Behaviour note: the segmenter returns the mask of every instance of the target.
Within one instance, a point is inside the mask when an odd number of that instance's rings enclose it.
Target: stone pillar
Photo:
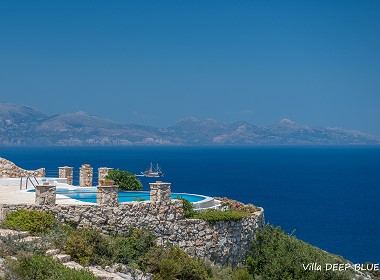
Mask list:
[[[63,166],[65,167],[59,167],[59,178],[66,178],[67,180],[67,184],[72,185],[73,185],[73,167]]]
[[[93,173],[93,168],[88,164],[83,164],[81,168],[80,166],[80,171],[79,186],[82,187],[92,187]]]
[[[101,182],[109,183],[111,185],[106,185],[98,186],[97,189],[97,204],[101,206],[109,206],[111,207],[118,206],[118,187],[117,185],[113,185],[113,181],[112,180],[106,181],[105,180]]]
[[[56,204],[56,187],[55,185],[51,185],[50,186],[48,182],[46,182],[42,185],[37,185],[35,188],[35,204],[38,205],[47,205],[52,206]]]
[[[150,185],[150,201],[153,202],[170,202],[171,200],[171,184],[169,183],[164,183],[160,181],[156,181],[156,183],[149,183]]]
[[[101,185],[101,181],[106,180],[106,176],[108,175],[109,170],[111,170],[114,168],[101,167],[99,168],[98,169],[98,185]]]

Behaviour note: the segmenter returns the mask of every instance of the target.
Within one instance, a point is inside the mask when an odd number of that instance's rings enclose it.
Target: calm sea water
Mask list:
[[[220,147],[158,147],[50,147],[28,148],[0,147],[0,156],[13,161],[20,166],[27,169],[46,168],[48,176],[58,176],[58,166],[70,165],[75,168],[75,176],[77,182],[79,166],[84,163],[89,163],[95,168],[106,166],[115,168],[126,169],[137,174],[146,169],[151,161],[159,163],[165,173],[164,180],[172,183],[173,192],[184,192],[216,196],[226,196],[246,203],[250,202],[265,208],[266,221],[280,226],[288,232],[295,230],[294,235],[311,244],[333,253],[341,255],[357,264],[367,261],[380,263],[380,147],[246,147],[242,148]],[[156,179],[141,178],[145,189],[149,188],[148,183]]]

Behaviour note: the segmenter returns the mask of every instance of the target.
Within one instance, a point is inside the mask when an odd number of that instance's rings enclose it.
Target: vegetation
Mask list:
[[[211,271],[207,267],[203,260],[191,258],[186,252],[177,247],[164,248],[162,247],[154,246],[142,257],[141,257],[139,262],[142,268],[147,271],[154,274],[156,280],[166,280],[185,279],[198,280],[209,279],[211,275]]]
[[[231,199],[224,197],[222,198],[216,198],[216,199],[221,201],[222,209],[227,209],[236,211],[241,212],[249,213],[253,213],[257,211],[260,211],[260,208],[252,204],[245,204],[241,202]]]
[[[245,217],[250,215],[252,214],[244,211],[230,210],[223,210],[225,211],[211,209],[207,210],[200,211],[196,211],[193,209],[193,205],[187,200],[181,197],[177,197],[176,199],[182,200],[184,213],[185,218],[192,218],[201,219],[207,221],[211,223],[214,223],[218,221],[235,221],[240,220]]]
[[[213,277],[209,279],[216,280],[222,280],[220,279],[227,280],[254,280],[254,278],[248,271],[246,267],[243,267],[233,268],[229,266],[228,267],[212,266],[214,265],[210,266],[212,273]]]
[[[153,234],[146,230],[132,229],[131,228],[129,236],[108,235],[104,235],[92,229],[79,229],[71,231],[68,237],[59,247],[74,258],[72,259],[83,265],[94,265],[98,264],[103,265],[108,265],[114,263],[121,263],[129,265],[136,262],[137,259],[148,251],[148,249],[154,245],[155,238]]]
[[[245,266],[237,268],[215,266],[203,260],[190,257],[187,253],[177,247],[168,244],[164,247],[156,245],[154,234],[147,230],[130,228],[128,235],[104,235],[93,229],[80,229],[59,223],[49,214],[32,211],[20,210],[13,213],[8,214],[3,225],[9,225],[14,229],[31,230],[42,237],[38,242],[20,242],[22,237],[17,236],[7,237],[0,237],[0,257],[17,256],[17,260],[6,258],[4,265],[6,279],[37,279],[49,279],[53,280],[70,279],[97,279],[88,272],[70,270],[44,254],[49,247],[58,248],[70,255],[72,259],[83,265],[109,265],[115,263],[125,264],[133,268],[139,268],[146,272],[153,273],[156,280],[184,279],[195,280],[217,280],[290,279],[294,280],[301,279],[327,279],[336,280],[353,278],[352,271],[327,271],[323,269],[319,271],[305,269],[302,264],[317,263],[323,265],[327,263],[348,263],[342,258],[328,253],[310,245],[284,232],[281,228],[267,225],[258,231],[249,256]],[[233,210],[196,212],[185,202],[186,213],[194,212],[193,217],[201,216],[207,220],[213,222],[220,220],[232,220],[239,219],[250,214]],[[374,279],[378,276],[373,273]],[[37,220],[39,216],[42,221]]]
[[[40,211],[28,210],[17,210],[19,211],[12,212],[7,215],[2,225],[7,228],[11,229],[15,229],[25,231],[29,231],[31,234],[38,235],[49,233],[55,222],[54,216],[50,213]]]
[[[142,184],[140,180],[133,174],[127,171],[123,170],[115,169],[117,170],[109,170],[108,174],[106,177],[106,179],[115,181],[116,186],[117,184],[121,190],[125,190],[134,191],[142,190]]]
[[[250,216],[250,214],[249,213],[241,212],[233,210],[220,211],[220,210],[209,209],[207,210],[196,212],[193,216],[193,218],[200,219],[207,221],[211,223],[215,223],[218,221],[236,221],[240,220],[245,217]]]
[[[187,218],[192,218],[194,215],[196,211],[193,210],[193,204],[187,200],[179,196],[177,196],[176,199],[181,200],[183,203],[184,217]]]
[[[342,258],[335,256],[302,241],[292,236],[287,234],[279,227],[275,227],[267,225],[257,232],[252,251],[246,262],[248,271],[253,275],[262,279],[282,279],[298,279],[302,280],[315,279],[352,279],[348,271],[335,271],[322,269],[321,271],[309,270],[305,270],[302,264],[306,265],[310,263],[317,263],[323,265],[327,263],[347,263]]]
[[[55,280],[65,280],[69,279],[84,280],[94,280],[99,279],[91,273],[84,270],[83,271],[79,271],[67,268],[62,264],[54,260],[50,257],[39,255],[24,254],[17,256],[17,260],[11,259],[7,259],[5,263],[5,279],[12,280],[44,280],[48,279]]]

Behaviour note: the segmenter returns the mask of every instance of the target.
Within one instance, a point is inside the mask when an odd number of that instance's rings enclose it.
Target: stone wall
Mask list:
[[[169,242],[187,251],[190,255],[208,259],[215,263],[223,265],[237,265],[243,263],[251,246],[257,228],[262,226],[264,222],[264,210],[257,212],[252,216],[244,218],[240,221],[232,222],[218,222],[211,224],[205,221],[196,219],[185,219],[183,215],[182,201],[173,200],[167,203],[153,202],[146,202],[126,203],[113,207],[107,207],[95,205],[56,205],[52,206],[30,205],[12,205],[6,204],[0,205],[0,221],[7,212],[19,209],[32,209],[52,212],[62,222],[69,221],[77,223],[81,227],[92,227],[106,233],[113,232],[121,234],[127,233],[130,226],[141,228],[151,228],[158,238],[158,244]]]
[[[45,168],[41,168],[36,170],[28,171],[30,170],[25,170],[17,166],[12,162],[3,158],[0,158],[0,178],[17,178],[30,176],[41,177],[45,177]]]

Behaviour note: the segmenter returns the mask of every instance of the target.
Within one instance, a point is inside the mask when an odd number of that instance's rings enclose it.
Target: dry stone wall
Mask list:
[[[90,227],[95,228],[105,233],[115,232],[121,234],[126,234],[131,226],[139,228],[150,228],[158,238],[158,244],[169,242],[187,251],[190,255],[208,259],[217,264],[234,266],[243,263],[251,247],[257,228],[262,226],[264,222],[264,213],[263,208],[252,216],[246,217],[239,221],[231,222],[218,222],[211,224],[205,221],[196,219],[185,219],[183,214],[182,201],[173,200],[167,203],[157,202],[146,202],[126,203],[113,207],[107,207],[95,205],[62,205],[46,206],[21,204],[23,205],[12,205],[6,204],[0,205],[0,219],[4,218],[7,212],[19,209],[32,209],[52,212],[60,221],[77,223],[79,227]]]
[[[0,178],[17,178],[30,176],[41,177],[45,177],[45,168],[41,168],[36,170],[29,171],[31,170],[25,170],[17,166],[12,162],[6,159],[2,158],[0,158]]]

